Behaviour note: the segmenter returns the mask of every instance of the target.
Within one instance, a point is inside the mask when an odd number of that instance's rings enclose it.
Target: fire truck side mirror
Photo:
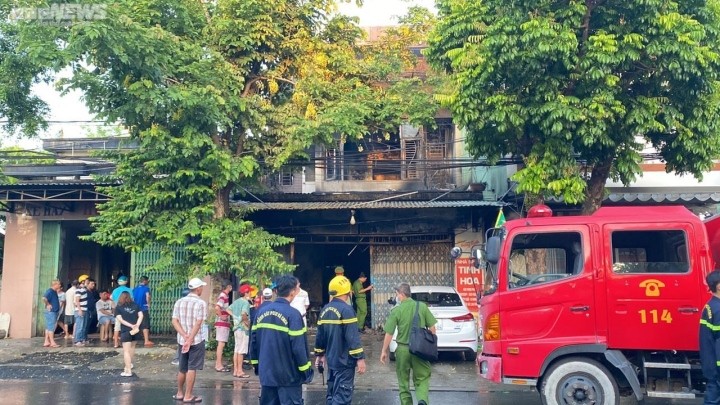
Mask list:
[[[485,257],[486,261],[493,264],[497,264],[499,260],[501,245],[501,238],[497,236],[493,236],[488,239],[486,246]]]

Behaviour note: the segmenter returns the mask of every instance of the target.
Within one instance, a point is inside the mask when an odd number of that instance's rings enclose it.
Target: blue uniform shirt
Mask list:
[[[255,323],[252,327],[251,340],[251,363],[257,366],[261,385],[271,387],[295,386],[311,382],[313,375],[313,370],[310,363],[304,322],[299,312],[284,298],[277,298],[274,302],[264,305],[259,309]]]
[[[720,379],[719,366],[720,368],[720,298],[713,296],[708,302],[703,309],[700,322],[699,339],[699,343],[700,357],[703,374],[707,380],[716,380]]]
[[[356,367],[357,360],[365,358],[357,325],[357,318],[355,312],[351,306],[340,299],[336,298],[326,305],[320,313],[314,352],[319,356],[325,355],[329,369],[337,370]]]

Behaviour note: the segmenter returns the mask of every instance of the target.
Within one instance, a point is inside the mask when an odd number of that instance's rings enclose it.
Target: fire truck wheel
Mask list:
[[[568,358],[560,361],[551,368],[543,380],[540,392],[543,404],[576,405],[594,404],[619,405],[620,401],[618,386],[611,374],[603,365],[591,359],[579,358]]]

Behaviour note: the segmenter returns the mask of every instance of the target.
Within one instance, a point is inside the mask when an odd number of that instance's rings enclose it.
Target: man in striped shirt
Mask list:
[[[178,387],[174,399],[187,403],[202,402],[201,398],[194,395],[193,391],[197,370],[202,370],[204,366],[206,337],[203,331],[203,325],[207,317],[207,304],[200,296],[206,283],[198,278],[192,278],[188,284],[189,294],[176,302],[173,309],[172,323],[177,333],[179,368],[177,380]]]
[[[83,346],[88,342],[87,335],[87,324],[89,317],[87,303],[88,305],[88,292],[86,287],[86,283],[90,276],[82,274],[78,279],[79,284],[74,295],[75,319],[74,342],[75,346]]]

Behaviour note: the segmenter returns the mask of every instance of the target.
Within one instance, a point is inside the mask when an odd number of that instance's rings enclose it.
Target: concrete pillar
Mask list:
[[[29,216],[13,214],[6,214],[6,233],[4,250],[2,294],[0,294],[0,312],[10,314],[11,318],[9,336],[13,338],[29,338],[33,336],[37,284],[37,278],[39,271],[39,232],[41,222]]]

